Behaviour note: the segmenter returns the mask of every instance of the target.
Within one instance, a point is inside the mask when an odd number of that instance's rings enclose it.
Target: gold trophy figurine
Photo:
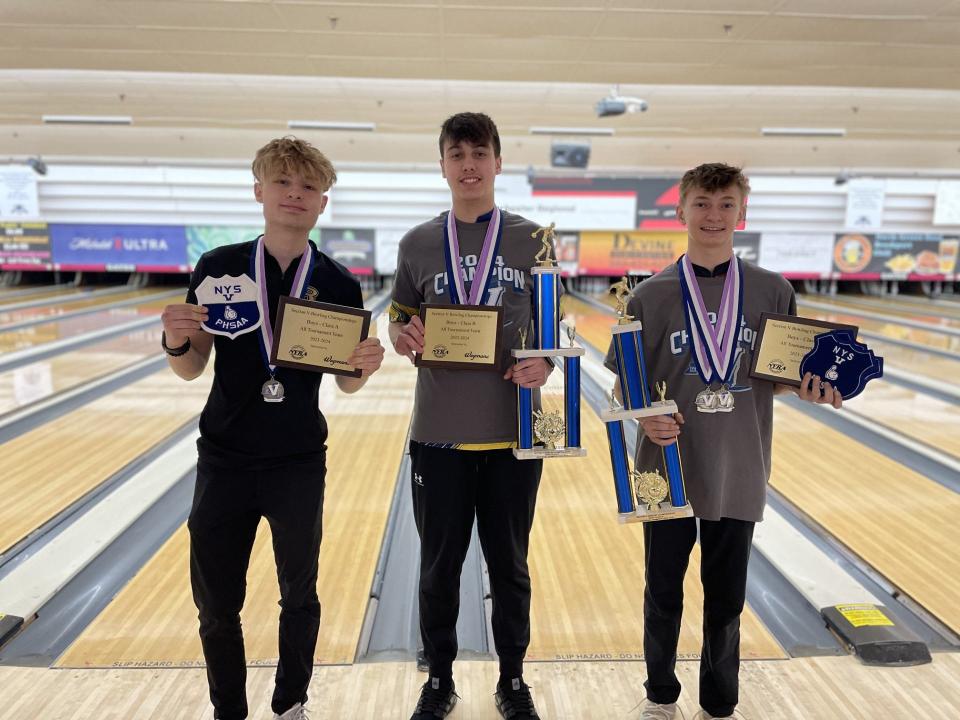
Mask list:
[[[628,324],[634,318],[626,313],[626,306],[630,295],[632,291],[632,285],[627,277],[623,276],[619,281],[610,287],[610,292],[615,293],[616,308],[616,312],[618,319],[618,324]]]
[[[519,331],[519,336],[521,344],[521,350],[525,350],[526,348],[525,346],[527,334],[527,328],[521,328]]]
[[[556,265],[554,245],[555,231],[555,223],[551,223],[548,227],[541,227],[532,233],[531,237],[535,238],[540,234],[542,246],[540,250],[535,256],[535,260],[540,267],[551,267]]]

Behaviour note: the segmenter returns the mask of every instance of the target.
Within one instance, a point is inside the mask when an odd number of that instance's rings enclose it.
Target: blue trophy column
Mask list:
[[[534,286],[535,310],[535,328],[536,332],[535,347],[542,350],[552,350],[559,348],[559,319],[560,315],[559,300],[559,268],[549,267],[545,268],[537,267],[531,270]]]
[[[619,378],[624,408],[628,410],[636,410],[649,406],[651,401],[642,346],[641,324],[637,322],[615,328],[613,336]]]
[[[533,447],[532,395],[532,389],[528,388],[524,388],[518,385],[518,439],[520,449],[529,449]]]
[[[617,506],[619,514],[626,514],[633,513],[635,509],[630,482],[630,473],[622,421],[605,422],[608,436],[617,502]]]
[[[564,388],[565,404],[566,436],[566,444],[567,448],[580,447],[580,356],[568,356],[564,358],[565,368],[565,384]]]
[[[663,448],[663,456],[669,487],[671,505],[675,507],[684,507],[687,503],[685,496],[682,469],[677,441],[671,445]]]

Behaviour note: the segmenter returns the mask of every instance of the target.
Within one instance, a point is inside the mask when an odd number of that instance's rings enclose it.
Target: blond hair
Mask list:
[[[320,185],[325,193],[336,181],[337,177],[333,165],[327,157],[310,143],[292,136],[286,136],[271,141],[258,150],[252,165],[252,171],[257,182],[271,179],[283,173],[297,174]]]

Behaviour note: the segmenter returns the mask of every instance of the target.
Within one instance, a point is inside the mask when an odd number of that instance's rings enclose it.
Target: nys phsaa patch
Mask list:
[[[201,325],[208,332],[233,338],[260,328],[262,316],[257,285],[247,274],[236,277],[226,275],[216,278],[206,276],[196,289],[197,301],[208,309],[208,320]]]

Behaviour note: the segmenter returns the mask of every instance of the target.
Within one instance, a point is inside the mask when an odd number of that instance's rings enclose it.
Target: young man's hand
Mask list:
[[[167,346],[173,348],[182,346],[190,335],[202,330],[201,323],[208,319],[208,314],[205,306],[186,303],[168,304],[164,309],[161,316],[163,327],[166,337]]]
[[[821,381],[820,377],[808,372],[802,378],[800,388],[795,390],[801,400],[818,404],[831,404],[836,410],[842,407],[842,396],[829,382]]]
[[[362,371],[362,377],[368,377],[378,370],[381,366],[384,356],[385,351],[378,337],[369,337],[357,344],[347,361],[349,364]]]
[[[412,364],[415,360],[415,353],[423,353],[424,328],[423,324],[419,316],[414,315],[411,320],[400,328],[399,333],[395,334],[393,341],[393,347],[397,353],[409,359]]]
[[[524,388],[537,388],[543,386],[553,368],[551,364],[546,358],[533,357],[520,359],[516,364],[510,366],[503,377],[506,380],[510,380]]]
[[[681,412],[673,415],[662,415],[650,417],[639,418],[638,421],[643,428],[645,435],[654,443],[661,446],[669,446],[676,442],[680,433],[680,426],[685,422]]]

